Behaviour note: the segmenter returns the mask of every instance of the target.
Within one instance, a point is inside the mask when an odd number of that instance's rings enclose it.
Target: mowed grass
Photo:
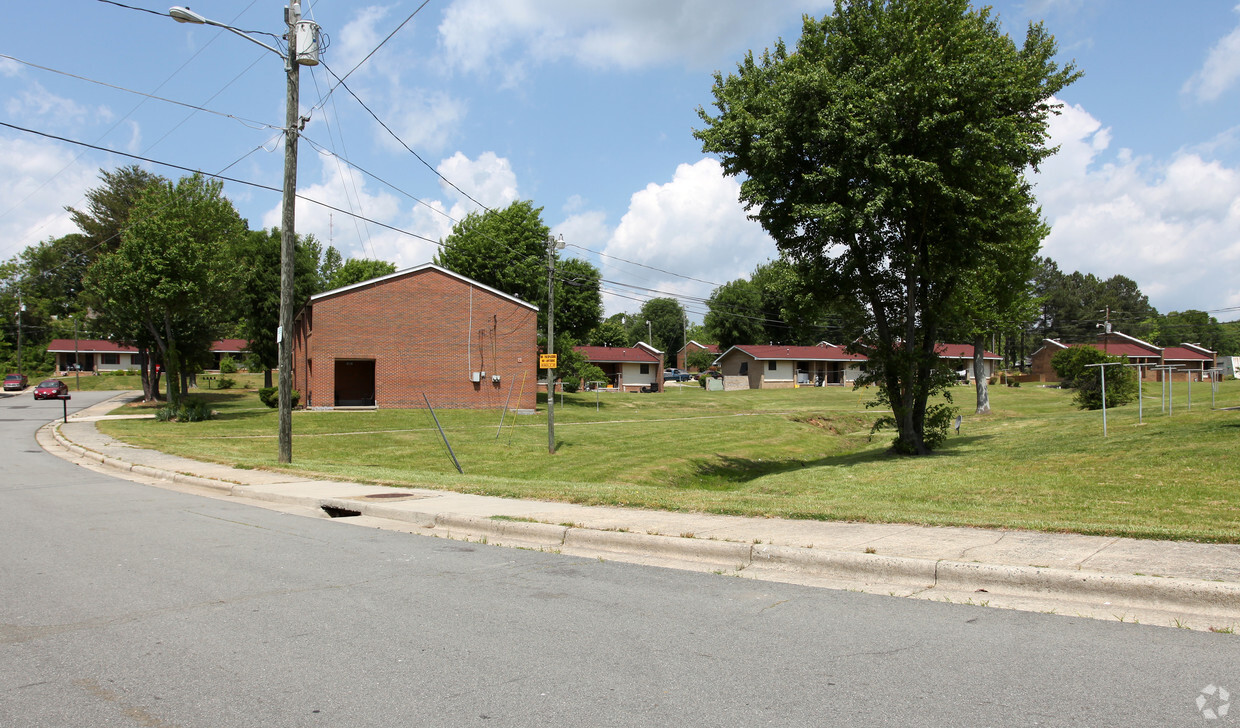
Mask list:
[[[1146,386],[1143,426],[1135,404],[1108,411],[1109,438],[1102,438],[1102,413],[1075,410],[1069,391],[1033,386],[991,388],[993,414],[973,416],[973,388],[956,387],[955,400],[965,418],[961,430],[931,457],[897,457],[888,453],[891,433],[869,434],[876,412],[863,406],[873,393],[834,388],[708,393],[696,387],[674,388],[660,395],[602,394],[569,394],[556,410],[557,455],[549,455],[545,405],[540,399],[537,415],[508,416],[499,432],[500,411],[436,411],[465,474],[458,474],[427,410],[294,413],[294,465],[283,468],[300,473],[364,482],[449,489],[469,493],[672,510],[760,516],[1011,528],[1240,543],[1240,412],[1221,409],[1240,406],[1240,382],[1221,383],[1213,412],[1209,386],[1194,385],[1190,412],[1186,384],[1175,384],[1173,415],[1162,411],[1159,385]],[[215,421],[187,424],[135,420],[100,422],[100,428],[117,439],[190,457],[247,467],[275,469],[277,413],[262,406],[252,392],[206,393],[221,416]]]
[[[78,391],[142,390],[140,374],[117,374],[109,372],[97,374],[84,372],[80,374],[70,373],[66,375],[49,377],[60,379],[67,384],[71,392]],[[198,374],[198,389],[191,389],[191,394],[212,391],[217,385],[218,379],[222,376],[226,376],[234,380],[237,388],[255,388],[263,386],[263,374],[242,372],[228,375],[210,374]],[[160,377],[160,393],[166,392],[166,377]]]

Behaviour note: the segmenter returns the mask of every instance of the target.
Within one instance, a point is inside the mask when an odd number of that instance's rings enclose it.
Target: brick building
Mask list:
[[[663,391],[664,352],[657,349],[643,342],[639,342],[634,347],[575,346],[575,351],[581,354],[591,363],[599,367],[609,379],[606,386],[623,391]]]
[[[1201,382],[1206,372],[1215,367],[1215,352],[1195,344],[1184,344],[1180,346],[1164,347],[1118,332],[1099,334],[1096,342],[1077,344],[1066,344],[1054,339],[1045,339],[1042,346],[1032,354],[1030,373],[1020,379],[1024,381],[1054,382],[1059,379],[1052,365],[1054,355],[1073,346],[1089,346],[1112,356],[1126,357],[1129,364],[1141,364],[1146,367],[1163,366],[1173,366],[1177,368],[1174,376],[1178,378],[1189,376]],[[1148,368],[1143,370],[1145,380],[1160,381],[1165,375],[1155,370]]]
[[[313,408],[372,406],[387,408],[425,408],[424,395],[435,408],[501,409],[514,386],[509,408],[534,410],[537,375],[536,306],[433,264],[426,264],[378,278],[313,296],[295,319],[293,338],[293,381],[304,405]]]

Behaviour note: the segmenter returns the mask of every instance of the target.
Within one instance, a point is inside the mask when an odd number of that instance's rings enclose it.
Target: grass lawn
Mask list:
[[[89,373],[69,374],[53,377],[64,381],[72,391],[142,390],[140,374]],[[198,387],[204,391],[215,387],[221,376],[227,376],[236,382],[236,387],[245,388],[254,388],[261,387],[263,382],[263,373],[250,374],[242,372],[229,375],[209,374],[198,374]],[[160,393],[166,392],[166,378],[160,377]],[[195,393],[197,389],[190,392]]]
[[[1069,391],[1032,386],[991,388],[993,415],[972,416],[973,388],[957,387],[954,394],[965,420],[960,432],[931,457],[912,458],[889,455],[890,433],[869,434],[875,414],[862,406],[869,394],[838,387],[708,393],[696,387],[672,388],[662,395],[602,394],[569,394],[556,410],[557,456],[548,455],[545,409],[540,399],[538,414],[507,418],[497,439],[500,400],[492,411],[436,411],[465,474],[458,475],[427,410],[294,413],[293,471],[356,481],[450,489],[469,493],[742,515],[1013,528],[1240,543],[1240,411],[1212,410],[1210,386],[1195,384],[1189,412],[1187,385],[1177,383],[1172,416],[1162,411],[1159,385],[1146,385],[1143,426],[1135,404],[1108,411],[1109,437],[1102,438],[1102,413],[1075,410]],[[100,422],[100,429],[121,440],[186,456],[247,467],[275,469],[277,414],[261,405],[252,391],[235,390],[204,394],[221,415],[214,421],[187,424],[134,420]],[[1220,384],[1218,407],[1240,407],[1240,381]]]

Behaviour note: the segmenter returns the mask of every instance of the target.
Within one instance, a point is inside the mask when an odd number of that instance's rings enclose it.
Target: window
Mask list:
[[[106,365],[119,365],[119,354],[115,353],[101,353],[101,364]]]
[[[739,372],[740,375],[747,375],[749,367],[749,362],[745,361],[740,363]]]
[[[777,367],[777,362],[773,360],[768,362],[768,371],[776,371]]]
[[[640,364],[640,374],[647,375],[650,373],[650,364]]]

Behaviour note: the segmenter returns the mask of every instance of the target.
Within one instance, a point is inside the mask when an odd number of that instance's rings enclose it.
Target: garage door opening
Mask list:
[[[361,407],[372,407],[376,405],[375,390],[375,362],[371,360],[336,360],[335,365],[335,392],[334,405],[340,407],[356,406]]]

